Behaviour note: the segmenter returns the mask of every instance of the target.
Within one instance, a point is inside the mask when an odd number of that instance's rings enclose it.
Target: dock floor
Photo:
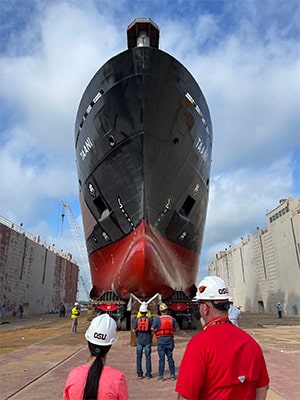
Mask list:
[[[70,331],[71,323],[70,317],[60,318],[55,314],[34,316],[25,316],[21,320],[15,317],[1,322],[0,330],[0,400],[6,400],[10,399],[35,400],[45,399],[50,400],[61,399],[66,378],[70,370],[76,366],[85,363],[89,356],[84,334],[89,323],[84,315],[79,318],[78,333],[73,335]],[[266,400],[280,400],[284,399],[293,400],[299,399],[300,387],[300,317],[287,317],[280,320],[275,316],[269,316],[253,314],[242,314],[241,328],[251,334],[262,346],[266,360],[271,381],[270,388]],[[155,400],[159,399],[176,400],[175,382],[170,380],[167,373],[163,382],[157,381],[158,356],[155,345],[152,349],[152,356],[153,378],[149,380],[138,380],[136,374],[135,352],[136,348],[130,345],[130,332],[123,331],[119,333],[119,340],[108,353],[107,364],[123,371],[127,380],[131,400]],[[194,335],[197,331],[183,330],[176,332],[174,356],[177,371],[188,340]]]

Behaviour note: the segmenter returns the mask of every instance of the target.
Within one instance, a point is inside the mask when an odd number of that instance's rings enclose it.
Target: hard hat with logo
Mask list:
[[[115,320],[105,313],[101,315],[94,318],[91,323],[85,334],[86,340],[91,343],[100,346],[107,346],[116,343],[118,339],[117,334],[117,326]]]
[[[159,306],[159,310],[161,311],[165,311],[169,308],[168,307],[165,303],[161,303]]]
[[[216,276],[207,276],[202,280],[200,282],[198,288],[197,295],[197,299],[200,300],[229,300],[230,297],[226,283],[220,278]]]
[[[142,302],[140,306],[139,311],[142,313],[146,313],[148,310],[148,306],[146,302]]]

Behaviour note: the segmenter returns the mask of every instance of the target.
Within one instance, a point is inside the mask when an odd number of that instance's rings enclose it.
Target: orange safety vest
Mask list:
[[[161,326],[155,331],[156,338],[163,336],[174,337],[173,319],[171,316],[167,315],[163,315],[159,317],[160,319]]]
[[[138,317],[137,330],[137,331],[142,332],[148,332],[149,330],[149,319],[146,317],[140,317],[139,319]]]

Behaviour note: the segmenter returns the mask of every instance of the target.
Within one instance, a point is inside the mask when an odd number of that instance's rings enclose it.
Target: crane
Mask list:
[[[79,253],[81,263],[80,274],[80,278],[79,282],[82,286],[88,298],[89,298],[89,292],[87,288],[86,282],[88,282],[91,288],[92,286],[90,276],[88,258],[86,248],[83,237],[83,233],[76,220],[73,214],[69,205],[62,201],[61,202],[69,224],[72,236],[74,240]],[[64,212],[61,216],[62,218],[62,224],[64,219]]]

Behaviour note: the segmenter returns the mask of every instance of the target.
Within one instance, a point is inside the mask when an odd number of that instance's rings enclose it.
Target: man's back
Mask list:
[[[181,364],[176,389],[180,393],[185,397],[189,399],[244,399],[256,399],[256,388],[264,386],[268,384],[268,377],[262,352],[260,347],[250,335],[223,319],[223,321],[216,322],[212,324],[191,339],[188,345]]]
[[[152,319],[144,315],[140,317],[135,319],[133,323],[133,329],[136,333],[137,337],[137,343],[141,345],[146,345],[151,344],[152,340],[151,325],[152,327]]]

